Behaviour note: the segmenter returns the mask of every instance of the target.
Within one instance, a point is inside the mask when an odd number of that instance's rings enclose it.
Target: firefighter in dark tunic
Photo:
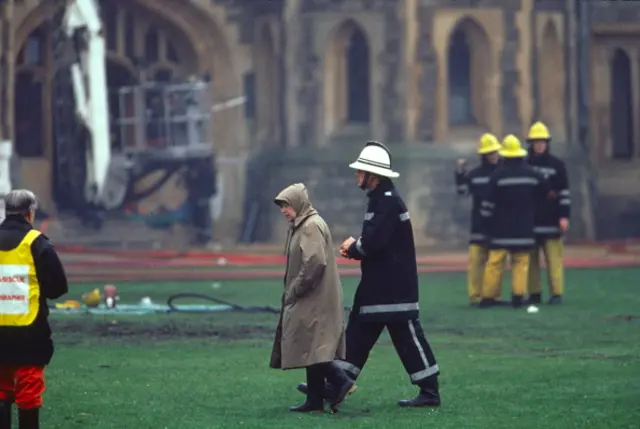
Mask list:
[[[481,156],[481,165],[467,172],[465,167],[466,163],[463,159],[459,160],[455,175],[457,195],[472,196],[471,231],[468,250],[468,257],[467,286],[470,305],[475,306],[481,301],[482,293],[482,282],[486,263],[488,259],[489,249],[483,221],[480,211],[482,201],[486,198],[489,181],[489,177],[498,166],[500,159],[499,151],[501,146],[498,140],[494,135],[486,133],[480,139],[477,153]],[[499,295],[493,298],[498,301]]]
[[[0,429],[11,429],[11,407],[14,402],[18,408],[19,428],[24,429],[39,429],[39,410],[42,406],[42,395],[45,389],[44,374],[45,367],[49,364],[54,351],[48,319],[47,299],[57,299],[68,292],[66,275],[56,252],[47,237],[32,227],[36,208],[35,194],[27,190],[13,190],[5,198],[6,218],[0,227]]]
[[[541,122],[536,122],[530,129],[527,141],[529,145],[529,164],[537,171],[546,178],[556,198],[547,200],[536,208],[536,212],[534,229],[537,245],[531,255],[528,288],[530,304],[539,304],[541,300],[541,281],[540,250],[544,255],[547,267],[550,295],[548,304],[561,304],[564,290],[563,236],[569,228],[570,207],[571,203],[567,170],[564,162],[550,153],[549,148],[551,136],[546,125]]]
[[[406,206],[390,179],[400,176],[391,169],[391,154],[382,143],[368,142],[356,161],[350,165],[356,172],[358,186],[367,192],[369,200],[360,237],[356,238],[350,237],[341,245],[341,254],[345,257],[361,261],[362,278],[356,291],[346,330],[346,359],[335,361],[355,380],[360,374],[372,349],[386,326],[397,352],[412,382],[420,388],[419,394],[413,399],[399,401],[399,405],[405,407],[440,406],[440,398],[438,384],[439,368],[419,321],[419,306],[417,265],[412,227]],[[331,395],[332,388],[329,384],[325,389],[327,395]],[[299,384],[298,389],[304,391],[307,387]]]
[[[479,307],[489,307],[495,304],[494,297],[498,295],[507,255],[511,256],[512,278],[512,305],[516,308],[523,306],[523,297],[527,290],[528,273],[531,250],[535,247],[534,224],[534,215],[535,207],[548,196],[549,189],[544,178],[526,163],[527,151],[523,149],[517,137],[510,135],[504,139],[500,154],[504,159],[502,166],[491,175],[487,197],[483,202],[481,213],[486,220],[489,239],[490,252],[483,279],[483,298]]]

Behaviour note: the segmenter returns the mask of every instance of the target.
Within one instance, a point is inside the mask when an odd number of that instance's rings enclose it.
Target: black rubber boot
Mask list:
[[[333,387],[329,384],[325,382],[325,387],[323,393],[323,398],[326,399],[330,398],[335,395]],[[299,383],[296,387],[297,390],[303,394],[307,394],[307,383]],[[349,395],[353,393],[357,390],[357,385],[354,380],[354,383],[350,389],[348,393]]]
[[[12,425],[12,405],[11,401],[0,401],[0,429],[11,429]]]
[[[523,296],[519,295],[512,295],[512,305],[514,309],[522,308],[524,304],[523,300]]]
[[[510,302],[508,301],[489,299],[485,299],[477,302],[470,303],[470,307],[475,308],[487,308],[497,306],[506,306],[510,305]]]
[[[420,391],[418,395],[411,399],[398,401],[398,405],[402,407],[437,407],[441,405],[441,401],[439,393],[439,386],[437,378],[433,376],[417,384],[420,386]]]
[[[328,383],[325,383],[323,393],[323,398],[329,398],[332,394],[332,390],[333,390],[332,386]],[[297,390],[302,393],[302,394],[307,395],[308,391],[307,383],[302,382],[304,383],[299,383],[296,387]]]
[[[477,307],[482,309],[491,308],[499,305],[497,301],[493,299],[487,298],[483,298],[480,302]]]
[[[526,304],[529,305],[536,305],[536,306],[541,304],[541,294],[539,293],[535,293],[537,294],[530,294],[527,300]]]
[[[322,367],[318,365],[314,365],[306,368],[307,376],[307,384],[306,401],[302,404],[298,406],[290,407],[288,411],[295,412],[307,413],[320,412],[324,412],[323,388],[324,382],[324,371]]]
[[[352,390],[356,383],[348,376],[346,372],[339,367],[336,363],[332,362],[324,365],[325,373],[328,383],[333,387],[332,391],[326,393],[330,393],[327,399],[332,411],[336,412],[338,407],[346,398]]]
[[[555,295],[551,296],[548,302],[548,305],[561,305],[562,303],[562,296],[560,295]]]
[[[293,412],[308,413],[324,413],[324,406],[322,402],[319,404],[310,402],[307,400],[302,404],[297,406],[289,407],[289,411]]]
[[[31,409],[27,410],[19,409],[19,429],[40,429],[39,422],[39,409],[35,408],[36,409]]]

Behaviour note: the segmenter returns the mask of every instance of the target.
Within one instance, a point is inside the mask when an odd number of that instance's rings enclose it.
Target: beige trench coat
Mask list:
[[[282,191],[275,199],[276,203],[285,202],[293,208],[297,215],[289,230],[285,249],[287,261],[284,283],[283,304],[272,351],[270,367],[280,369],[293,369],[331,361],[335,358],[344,358],[345,350],[344,325],[344,315],[342,289],[329,228],[310,203],[304,184],[294,184]]]

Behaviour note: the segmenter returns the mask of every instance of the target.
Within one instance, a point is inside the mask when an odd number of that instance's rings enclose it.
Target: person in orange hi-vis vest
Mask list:
[[[63,267],[53,246],[47,237],[33,227],[37,202],[34,193],[28,190],[14,190],[4,197],[6,217],[0,226],[0,429],[11,429],[12,404],[18,406],[19,429],[39,429],[39,409],[43,406],[42,396],[45,390],[44,371],[52,358],[54,350],[48,318],[49,312],[46,299],[57,299],[68,292],[68,285]]]

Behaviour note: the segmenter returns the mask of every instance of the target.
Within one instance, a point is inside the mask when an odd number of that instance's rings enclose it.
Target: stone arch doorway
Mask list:
[[[491,87],[490,82],[492,59],[491,43],[488,36],[482,27],[472,19],[466,18],[458,23],[451,32],[447,49],[448,109],[449,127],[478,126],[484,128],[489,128],[490,124],[489,108],[488,107]]]
[[[611,63],[611,105],[610,105],[612,145],[611,154],[614,159],[632,159],[634,152],[633,113],[633,96],[631,62],[628,54],[622,49],[616,49],[613,55]]]
[[[47,153],[46,137],[50,132],[50,124],[45,120],[51,95],[48,91],[49,77],[47,71],[51,61],[50,52],[50,36],[45,25],[41,25],[31,33],[19,50],[16,60],[14,111],[15,151],[18,156],[25,158],[33,158],[44,157]]]
[[[279,127],[279,97],[280,89],[278,75],[278,59],[276,45],[276,39],[269,23],[265,23],[262,27],[259,33],[260,37],[256,51],[256,78],[257,82],[256,89],[257,112],[256,125],[256,137],[259,144],[280,145],[285,143],[277,140],[281,139],[278,131]]]
[[[188,38],[170,25],[152,13],[144,13],[132,3],[125,7],[117,2],[103,0],[101,8],[107,45],[107,82],[109,94],[109,109],[112,147],[119,150],[136,142],[134,128],[129,126],[120,129],[114,120],[122,118],[131,118],[134,111],[134,99],[130,96],[119,96],[119,90],[124,87],[150,81],[161,82],[169,82],[177,80],[184,80],[191,75],[197,74],[197,57]],[[147,144],[154,144],[167,136],[159,135],[158,128],[155,123],[147,125]],[[147,109],[155,114],[159,114],[157,97],[146,97]]]
[[[241,40],[236,36],[239,24],[227,17],[228,6],[217,2],[185,2],[177,8],[173,1],[145,0],[105,0],[121,9],[132,12],[137,17],[153,23],[173,41],[178,53],[181,76],[188,76],[193,72],[199,75],[210,74],[213,102],[218,103],[234,100],[244,95],[241,78],[245,67],[241,51]],[[226,179],[224,210],[219,221],[220,229],[237,227],[241,204],[237,203],[243,198],[242,181],[236,180],[243,175],[244,164],[234,161],[245,150],[246,134],[244,110],[241,105],[224,110],[212,112],[214,149],[219,153],[216,162],[218,170]],[[53,16],[55,2],[47,0],[29,0],[16,3],[15,42],[16,49],[24,44],[27,37],[33,30]],[[21,166],[23,185],[33,188],[43,199],[51,195],[50,188],[52,182],[51,159],[37,158],[38,162],[31,166]],[[163,76],[170,70],[176,70],[175,61],[167,61],[171,64],[163,64],[156,67]],[[135,42],[138,50],[142,49],[139,28],[135,31]],[[52,148],[53,132],[48,132],[46,146]],[[111,36],[115,43],[121,45],[126,38]],[[173,54],[167,51],[166,56],[169,60]],[[23,180],[29,175],[30,181]],[[27,170],[31,171],[30,175],[25,174]]]
[[[552,21],[548,21],[545,26],[542,35],[539,53],[538,64],[539,103],[538,108],[539,116],[550,128],[550,132],[555,140],[564,141],[566,137],[564,100],[565,90],[564,79],[565,73],[563,49],[556,26]]]
[[[132,105],[121,105],[121,100],[117,93],[118,89],[127,86],[135,85],[138,81],[134,68],[113,57],[108,57],[106,64],[107,85],[109,89],[109,119],[111,144],[113,149],[122,149],[124,145],[119,128],[115,120],[122,117],[123,115],[132,113]]]
[[[54,12],[50,2],[32,2],[32,8],[17,26],[15,41],[17,46],[14,103],[14,137],[16,152],[21,158],[20,185],[33,189],[39,195],[42,207],[47,211],[54,211],[53,194],[55,149],[54,145],[52,95],[53,62],[52,51],[52,38],[54,29],[49,20]],[[110,117],[118,117],[121,107],[114,90],[122,86],[134,84],[145,78],[160,80],[183,78],[203,72],[203,61],[196,50],[193,35],[185,31],[179,23],[155,10],[152,3],[149,8],[143,6],[147,0],[109,0],[102,2],[101,9],[104,26],[107,51],[107,83],[110,89],[109,100]],[[113,147],[122,145],[120,133],[112,120],[110,135]],[[217,68],[208,63],[209,70],[220,70],[232,66],[218,61]],[[219,73],[222,77],[223,85],[227,74]]]
[[[347,20],[338,27],[330,41],[324,59],[324,99],[325,132],[328,136],[346,127],[353,126],[368,130],[371,119],[371,62],[370,45],[366,34],[362,27],[352,20]]]
[[[121,112],[116,91],[120,87],[133,84],[143,79],[167,81],[187,77],[198,72],[197,55],[189,38],[173,26],[152,13],[144,13],[131,1],[124,2],[110,0],[101,2],[107,49],[107,83],[109,87],[110,117],[118,117]],[[51,153],[52,141],[51,93],[52,65],[52,29],[46,21],[30,31],[23,41],[18,40],[20,48],[16,61],[15,113],[16,147],[24,157],[41,157]],[[36,120],[42,125],[35,129],[43,130],[41,138],[34,139],[32,127],[24,125]],[[42,8],[34,10],[33,14],[42,14],[41,23],[46,16]],[[33,101],[43,106],[34,116]],[[35,18],[27,18],[26,22],[34,22]],[[26,108],[25,104],[31,104],[31,109]]]
[[[13,118],[13,132],[14,152],[20,159],[19,175],[14,185],[33,190],[39,197],[39,208],[46,213],[50,213],[54,207],[51,198],[51,174],[50,161],[52,152],[51,141],[53,130],[51,111],[51,76],[49,72],[51,66],[50,33],[46,24],[39,23],[17,46],[16,64],[14,79]]]

